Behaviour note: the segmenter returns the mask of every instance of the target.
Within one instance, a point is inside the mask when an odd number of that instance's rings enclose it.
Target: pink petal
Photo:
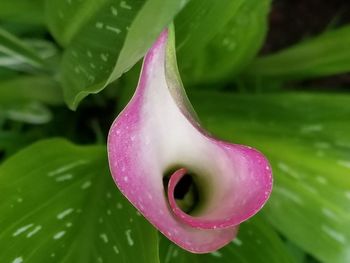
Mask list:
[[[108,154],[111,173],[119,189],[138,210],[161,232],[176,244],[189,251],[199,253],[215,251],[229,242],[235,237],[239,224],[259,211],[268,199],[272,188],[272,177],[269,163],[261,153],[249,147],[227,143],[213,138],[200,127],[184,92],[177,70],[174,47],[173,36],[164,31],[145,57],[140,80],[133,98],[113,123],[108,138]],[[174,188],[188,170],[197,175],[200,188],[204,194],[203,207],[193,215],[186,214],[178,206],[174,198]],[[163,184],[163,176],[171,167],[181,167],[170,177],[167,196]]]

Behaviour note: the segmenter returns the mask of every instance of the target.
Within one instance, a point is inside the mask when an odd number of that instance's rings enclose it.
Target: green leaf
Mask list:
[[[31,132],[22,132],[18,131],[18,126],[14,126],[12,130],[3,130],[1,126],[0,131],[0,162],[1,162],[9,156],[10,156],[20,150],[34,141],[36,141],[39,136],[33,136]],[[0,118],[0,126],[2,121]]]
[[[43,13],[44,5],[44,0],[13,0],[9,1],[0,1],[0,19],[15,22],[30,24],[43,24],[44,20],[44,11]]]
[[[343,26],[341,28],[325,32],[319,36],[315,37],[273,54],[257,58],[247,69],[245,75],[249,78],[270,78],[283,80],[302,79],[345,73],[350,71],[350,53],[349,49],[350,41],[350,26]]]
[[[221,29],[232,19],[232,16],[236,14],[239,8],[243,4],[244,0],[234,1],[226,0],[220,1],[198,0],[194,0],[189,2],[185,9],[179,13],[175,20],[176,38],[179,54],[185,56],[187,55],[191,57],[193,56],[193,52],[197,53],[205,47],[219,31]]]
[[[98,12],[100,8],[104,6],[108,0],[104,0],[74,1],[69,0],[65,1],[56,1],[46,0],[46,18],[49,29],[55,38],[61,45],[66,46],[72,41],[72,39],[91,18]]]
[[[270,0],[228,1],[204,1],[194,0],[180,13],[176,20],[179,65],[182,74],[187,82],[196,83],[202,83],[222,81],[229,79],[236,75],[253,59],[263,42],[267,29],[267,16],[270,5]]]
[[[63,101],[61,90],[57,82],[53,79],[47,76],[39,76],[19,76],[0,81],[0,115],[1,117],[17,121],[33,124],[41,124],[49,122],[52,118],[52,114],[45,104],[54,105],[60,105]]]
[[[4,105],[0,105],[0,117],[6,118],[12,120],[22,122],[33,124],[43,124],[48,122],[52,120],[52,115],[50,111],[46,106],[41,103],[37,102],[21,102],[16,104]]]
[[[0,166],[0,226],[1,232],[0,237],[1,259],[5,262],[21,262],[36,263],[53,261],[58,262],[86,263],[91,262],[146,262],[158,262],[157,232],[144,220],[120,193],[117,189],[110,175],[106,158],[105,147],[99,146],[76,146],[62,139],[53,139],[39,142],[11,157]]]
[[[19,76],[13,77],[9,79],[4,80],[0,80],[0,105],[13,104],[18,102],[37,101],[52,105],[58,105],[63,102],[63,98],[61,90],[59,85],[53,78],[43,75],[36,76]]]
[[[0,79],[2,80],[9,79],[9,78],[17,76],[18,74],[17,72],[12,70],[8,68],[0,67]],[[1,60],[0,58],[0,62],[1,64]]]
[[[261,216],[257,216],[252,219],[242,224],[238,233],[238,237],[229,244],[220,250],[213,253],[201,255],[189,253],[183,250],[164,238],[161,239],[160,254],[161,262],[166,263],[209,263],[213,262],[232,263],[230,262],[241,263],[255,262],[264,263],[291,263],[295,262],[290,255],[283,242],[270,225],[263,220]]]
[[[57,60],[59,54],[57,49],[53,43],[51,42],[40,39],[21,39],[21,44],[28,48],[33,55],[37,58],[39,58],[43,65],[37,66],[36,62],[32,63],[27,61],[31,58],[19,58],[20,55],[15,55],[14,52],[10,52],[8,51],[4,53],[0,52],[0,67],[2,67],[2,70],[7,69],[19,72],[37,73],[39,68],[42,72],[47,73],[51,71],[55,71],[58,66]]]
[[[8,32],[0,28],[0,53],[7,55],[13,63],[17,64],[18,63],[25,63],[33,67],[38,68],[44,68],[45,64],[42,58],[37,55],[36,51],[32,49],[22,41],[15,36]]]
[[[66,1],[56,0],[47,2],[47,9],[48,21],[51,31],[57,39],[67,47],[64,53],[62,65],[62,80],[65,99],[70,108],[75,109],[83,98],[90,94],[99,92],[108,84],[118,78],[135,64],[143,56],[159,34],[170,22],[187,1],[160,0],[136,1],[114,1],[110,0],[92,1]]]
[[[350,165],[349,161],[350,151],[350,97],[342,94],[276,94],[256,96],[248,95],[234,95],[215,93],[202,93],[194,96],[194,101],[206,127],[215,134],[223,138],[234,142],[255,146],[268,156],[272,164],[275,182],[272,195],[263,213],[275,227],[294,243],[307,251],[323,262],[341,263],[350,261]]]

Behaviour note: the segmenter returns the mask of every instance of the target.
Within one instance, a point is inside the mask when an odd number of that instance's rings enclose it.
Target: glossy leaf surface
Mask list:
[[[158,262],[157,243],[157,233],[117,191],[109,174],[105,151],[104,147],[97,146],[89,147],[76,146],[62,139],[53,139],[36,143],[15,155],[3,163],[0,168],[0,214],[0,238],[1,260],[5,262],[30,262],[36,263],[52,261],[59,262],[146,262]]]
[[[60,43],[67,47],[64,54],[62,65],[62,79],[65,97],[66,101],[71,108],[76,108],[79,102],[89,94],[101,91],[107,84],[121,76],[124,72],[128,70],[143,56],[159,34],[172,20],[179,10],[185,5],[187,1],[157,0],[139,1],[113,1],[109,0],[93,1],[66,1],[56,0],[47,2],[47,10],[48,22],[52,33]]]
[[[182,11],[176,19],[176,24],[178,49],[179,65],[182,75],[185,79],[185,83],[204,83],[231,79],[241,71],[254,57],[261,46],[267,30],[267,17],[270,6],[270,0],[257,1],[255,0],[244,1],[240,0],[236,1],[203,1],[195,0],[190,2],[186,8]]]

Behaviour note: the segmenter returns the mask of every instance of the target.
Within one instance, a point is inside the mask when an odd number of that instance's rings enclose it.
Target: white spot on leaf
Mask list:
[[[111,12],[113,16],[117,16],[118,14],[117,8],[113,6],[111,6]]]
[[[108,237],[105,233],[101,233],[100,236],[100,238],[105,242],[103,243],[108,243]]]
[[[39,225],[35,227],[32,231],[28,233],[26,237],[29,238],[31,237],[37,233],[42,229],[42,226]]]
[[[237,245],[237,246],[241,246],[243,243],[239,238],[235,238],[232,242],[233,243]]]
[[[279,162],[278,165],[277,165],[279,169],[287,174],[288,174],[296,179],[299,179],[300,177],[298,173],[296,172],[290,167],[286,164],[282,162]]]
[[[350,191],[346,191],[345,193],[346,199],[347,197],[350,201]]]
[[[134,244],[134,242],[131,236],[131,230],[129,229],[125,231],[126,236],[127,240],[129,246],[133,246]]]
[[[333,220],[338,220],[338,218],[336,214],[331,210],[327,208],[322,208],[322,213],[327,217]]]
[[[220,258],[221,256],[222,258],[222,254],[218,251],[217,251],[210,253],[212,256]]]
[[[313,124],[309,125],[306,125],[301,127],[300,131],[303,133],[305,133],[318,132],[323,130],[323,126],[320,124]]]
[[[345,244],[346,242],[346,238],[343,234],[338,232],[330,227],[325,225],[322,225],[322,230],[329,236],[336,241],[340,243]]]
[[[23,262],[23,258],[22,257],[18,257],[16,258],[11,262],[14,263],[22,263]]]
[[[115,246],[114,244],[113,249],[116,254],[119,254],[119,251],[116,245]]]
[[[90,180],[85,182],[81,185],[81,189],[86,189],[90,187],[91,185],[91,181]]]
[[[107,55],[102,53],[101,55],[100,53],[100,58],[105,62],[107,62],[108,58],[108,56]]]
[[[103,28],[103,23],[102,22],[98,22],[95,24],[96,28],[101,29]]]
[[[53,239],[57,240],[61,238],[65,235],[66,232],[65,231],[61,231],[57,233],[53,236]]]
[[[291,191],[285,188],[279,187],[275,186],[277,187],[274,187],[274,191],[283,195],[296,203],[301,204],[299,205],[303,204],[303,202],[302,200],[298,195]]]
[[[340,160],[339,159],[338,164],[346,168],[349,168],[350,170],[350,161]]]
[[[66,175],[62,175],[58,177],[55,179],[57,183],[58,182],[62,182],[67,181],[73,179],[73,175],[71,174],[64,174]]]
[[[28,225],[18,228],[13,234],[12,236],[17,236],[31,228],[34,224],[28,224]]]
[[[122,8],[130,10],[133,8],[125,2],[127,1],[121,1],[120,6]]]
[[[121,33],[121,30],[118,28],[111,26],[107,25],[106,28],[108,30],[114,32],[114,33],[119,34]]]
[[[325,184],[323,185],[327,184],[327,179],[321,176],[317,176],[316,179],[320,184]]]
[[[69,208],[63,211],[57,215],[57,219],[61,220],[68,215],[74,211],[74,210],[73,208]]]
[[[50,177],[66,172],[78,166],[83,165],[87,163],[89,163],[85,160],[78,160],[78,161],[70,163],[61,167],[60,167],[57,169],[49,172],[48,175]],[[72,53],[74,54],[73,51]]]

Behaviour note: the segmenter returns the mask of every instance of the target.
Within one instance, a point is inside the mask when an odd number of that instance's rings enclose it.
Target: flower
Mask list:
[[[272,188],[272,175],[270,166],[266,158],[259,152],[249,147],[226,142],[213,138],[201,127],[184,91],[178,72],[175,53],[174,31],[170,29],[162,32],[145,57],[139,83],[134,95],[130,102],[113,123],[108,136],[108,153],[110,169],[116,185],[131,203],[162,233],[179,246],[194,253],[204,253],[214,251],[228,243],[236,236],[239,224],[257,213],[267,201]]]

